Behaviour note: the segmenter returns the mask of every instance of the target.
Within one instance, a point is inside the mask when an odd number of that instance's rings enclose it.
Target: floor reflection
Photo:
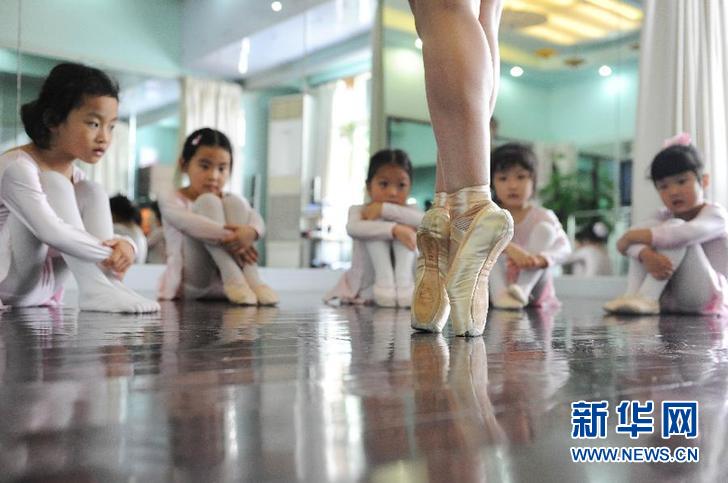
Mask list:
[[[315,298],[293,294],[278,308],[236,307],[221,303],[164,303],[160,316],[109,315],[54,308],[11,309],[0,312],[0,471],[3,480],[84,481],[560,481],[616,480],[631,481],[725,481],[728,473],[723,462],[728,453],[723,430],[728,423],[728,332],[724,319],[679,316],[649,317],[602,317],[598,302],[568,302],[560,310],[491,311],[484,338],[468,339],[410,332],[408,311],[370,307],[329,307],[310,302]],[[612,409],[623,400],[653,401],[698,400],[700,437],[692,440],[643,435],[635,440],[615,432],[613,423],[602,446],[697,446],[701,452],[700,464],[574,464],[570,458],[571,401],[608,400]]]

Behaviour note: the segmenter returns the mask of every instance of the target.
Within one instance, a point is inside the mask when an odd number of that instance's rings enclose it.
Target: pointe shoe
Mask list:
[[[410,308],[412,304],[414,287],[413,285],[407,285],[405,286],[397,286],[396,288],[397,306],[401,308]]]
[[[417,244],[419,252],[416,271],[415,286],[412,300],[411,325],[413,329],[431,332],[441,332],[448,319],[450,311],[450,303],[445,285],[448,268],[448,259],[450,228],[450,216],[448,210],[443,207],[435,206],[426,212],[417,231]]]
[[[241,305],[257,305],[258,301],[256,294],[247,283],[243,282],[244,283],[236,283],[224,284],[223,289],[226,296],[230,302]]]
[[[447,276],[446,288],[450,301],[453,329],[456,335],[472,337],[482,335],[485,326],[488,309],[488,276],[494,264],[513,236],[513,220],[509,212],[500,208],[493,201],[485,201],[474,206],[452,220],[450,234],[451,241],[455,243],[458,248]]]
[[[512,295],[507,289],[499,294],[491,300],[491,305],[493,308],[507,310],[521,310],[526,306],[514,297]]]
[[[517,301],[524,307],[528,305],[529,299],[528,295],[525,292],[519,285],[515,284],[511,284],[508,288],[508,293]]]
[[[257,298],[257,303],[260,305],[270,306],[278,304],[279,298],[276,292],[269,286],[264,284],[263,284],[252,287],[252,288]]]
[[[375,284],[373,287],[373,294],[376,305],[383,307],[397,307],[396,292],[394,286],[380,286]]]

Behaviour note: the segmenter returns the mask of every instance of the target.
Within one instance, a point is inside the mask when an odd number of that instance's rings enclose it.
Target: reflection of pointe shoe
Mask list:
[[[383,307],[396,307],[397,304],[395,286],[381,286],[375,284],[373,287],[373,294],[376,305]]]
[[[529,299],[528,295],[525,292],[519,285],[515,284],[511,284],[508,288],[508,293],[524,307],[528,305]]]
[[[436,206],[427,211],[417,232],[417,242],[419,253],[411,313],[411,326],[415,329],[433,332],[441,332],[448,319],[450,308],[449,298],[445,286],[445,281],[448,268],[448,253],[450,230],[450,217],[446,208]]]
[[[503,291],[493,298],[491,305],[493,308],[507,310],[521,310],[524,308],[524,304],[511,295],[508,291]]]
[[[408,285],[404,286],[397,286],[396,288],[397,306],[401,308],[410,308],[412,304],[413,294],[414,289],[413,285]]]
[[[252,288],[257,298],[257,302],[258,304],[267,306],[271,305],[275,305],[279,302],[279,298],[276,292],[269,286],[264,284],[263,284],[252,287]]]
[[[226,296],[230,302],[242,305],[256,305],[258,301],[256,295],[246,282],[241,283],[232,283],[224,284],[223,289]]]
[[[488,309],[488,276],[494,264],[513,236],[513,219],[509,213],[490,201],[474,205],[451,222],[450,238],[458,247],[448,274],[446,288],[450,300],[453,329],[456,335],[465,336],[477,336],[482,334],[485,326]]]

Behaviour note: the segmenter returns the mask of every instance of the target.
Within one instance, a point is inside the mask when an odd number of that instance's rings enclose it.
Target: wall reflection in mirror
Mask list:
[[[432,200],[436,149],[425,98],[422,50],[406,0],[312,0],[282,3],[276,10],[268,2],[178,1],[147,2],[135,1],[106,5],[82,15],[57,0],[46,6],[2,0],[5,31],[0,37],[0,151],[27,141],[17,114],[17,106],[34,98],[49,70],[60,61],[79,61],[108,70],[121,86],[119,117],[112,148],[97,166],[84,168],[89,177],[102,183],[110,196],[121,195],[116,221],[119,232],[148,237],[148,255],[139,262],[163,263],[165,258],[156,199],[176,186],[178,157],[185,136],[201,126],[213,126],[226,133],[233,143],[235,161],[227,189],[246,197],[267,222],[267,235],[258,245],[261,261],[266,266],[347,268],[351,261],[351,240],[346,231],[348,207],[366,201],[365,178],[370,153],[387,146],[408,151],[415,167],[410,201],[424,210]],[[506,1],[500,35],[502,63],[499,94],[492,131],[494,147],[514,141],[531,146],[539,159],[535,201],[555,211],[574,244],[609,257],[597,274],[624,273],[612,246],[629,222],[632,148],[637,101],[639,36],[643,14],[639,3],[631,0],[609,1],[609,9],[599,2]],[[565,273],[594,275],[577,256],[564,267]],[[42,25],[73,25],[72,29],[45,29]],[[215,28],[199,30],[201,20]]]

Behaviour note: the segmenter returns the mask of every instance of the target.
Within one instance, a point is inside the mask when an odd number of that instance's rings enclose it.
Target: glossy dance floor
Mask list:
[[[728,481],[728,331],[720,320],[696,317],[604,318],[596,301],[566,301],[560,311],[516,313],[491,311],[485,338],[469,339],[410,333],[407,311],[371,308],[335,308],[319,305],[319,295],[287,294],[280,308],[240,308],[221,303],[164,303],[161,318],[111,315],[42,308],[5,311],[0,317],[0,478],[4,481],[192,481],[370,481],[381,482],[558,481]],[[654,401],[655,407],[665,400],[699,401],[699,437],[660,439],[658,414],[654,418],[657,431],[634,440],[615,432],[617,403],[622,400]],[[570,446],[682,446],[700,449],[700,463],[572,463]],[[608,400],[607,438],[599,441],[572,440],[571,401]]]

